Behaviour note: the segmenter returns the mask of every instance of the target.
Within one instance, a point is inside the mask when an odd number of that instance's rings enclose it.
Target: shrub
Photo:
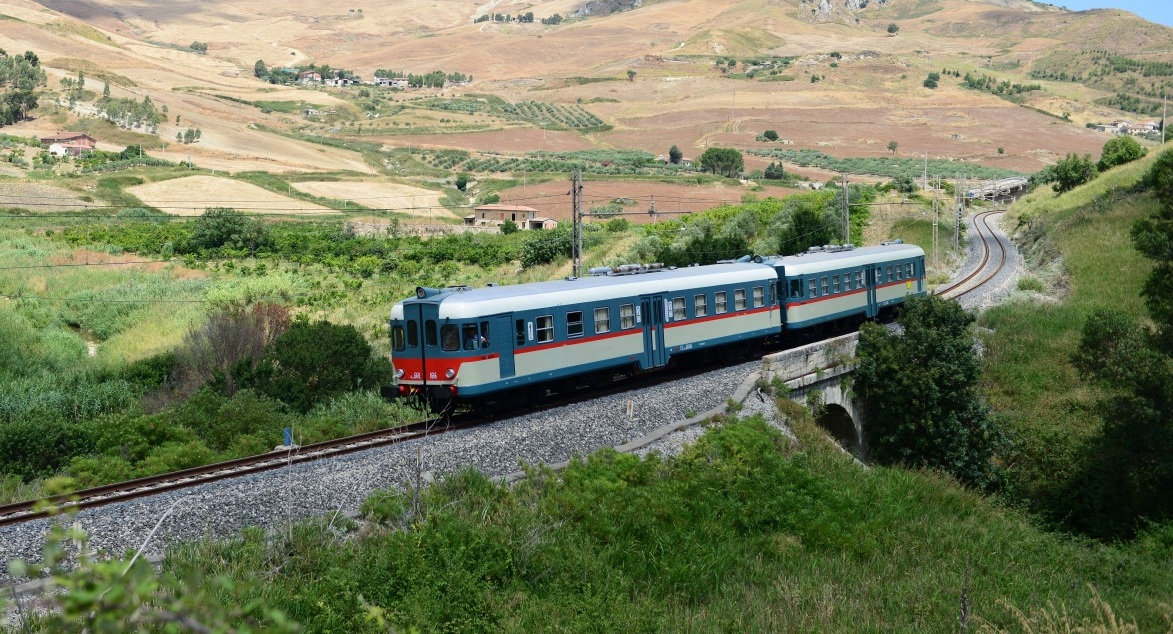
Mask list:
[[[501,233],[505,235],[510,235],[515,233],[520,230],[518,226],[514,221],[510,220],[505,220],[500,227]]]
[[[176,423],[188,428],[210,448],[217,451],[226,450],[238,436],[257,434],[270,438],[273,445],[278,444],[287,421],[280,404],[272,399],[249,390],[240,390],[230,400],[208,388],[197,392],[183,405],[176,410],[174,417]]]
[[[898,335],[881,326],[866,324],[861,330],[855,384],[869,414],[869,445],[877,461],[943,470],[969,486],[986,487],[994,485],[997,476],[991,459],[1006,441],[979,394],[981,368],[974,351],[970,327],[975,318],[957,304],[933,296],[909,297],[898,319],[904,334]]]
[[[765,130],[762,135],[765,140],[773,142],[778,140],[779,136],[776,131],[771,129],[772,130]]]
[[[55,417],[27,419],[0,424],[0,471],[16,475],[25,480],[53,475],[66,466],[72,458],[89,452],[93,443],[94,427],[91,423],[74,423]]]
[[[520,260],[523,267],[528,268],[534,266],[551,263],[560,258],[567,258],[572,256],[571,232],[567,228],[560,228],[550,231],[536,231],[527,236],[520,250]]]
[[[1104,144],[1101,157],[1097,165],[1098,170],[1102,172],[1113,167],[1133,161],[1143,157],[1147,152],[1132,135],[1122,135],[1109,140]]]
[[[387,359],[375,353],[359,332],[352,325],[337,325],[323,320],[318,322],[298,321],[293,323],[288,331],[274,341],[247,382],[262,393],[285,403],[297,411],[306,412],[318,403],[332,396],[362,388],[376,388],[392,381],[392,367]]]
[[[630,222],[625,218],[615,218],[608,220],[605,225],[607,232],[617,233],[625,231],[629,228]]]
[[[235,249],[246,249],[250,255],[254,255],[258,249],[268,246],[272,239],[267,225],[260,218],[252,217],[232,208],[209,208],[193,222],[193,231],[189,239],[189,248],[194,251],[208,251],[224,247]]]
[[[230,397],[237,389],[235,374],[249,370],[254,362],[262,357],[264,349],[289,329],[290,320],[288,308],[271,303],[259,303],[248,309],[231,308],[212,314],[203,326],[188,333],[178,354],[178,365],[181,383],[192,389],[208,382]],[[243,363],[246,368],[237,368]]]

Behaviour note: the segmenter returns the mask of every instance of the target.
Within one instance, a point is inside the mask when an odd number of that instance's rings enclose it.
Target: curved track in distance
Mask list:
[[[1006,261],[1005,247],[995,234],[988,221],[994,215],[1004,213],[1000,211],[992,211],[980,214],[974,218],[974,224],[980,238],[983,251],[981,261],[977,267],[962,279],[944,288],[936,289],[933,294],[949,299],[958,299],[980,289],[998,275],[1004,266]],[[994,249],[990,248],[992,241],[996,246],[998,254],[991,271],[986,272],[990,265]],[[981,231],[984,225],[985,231]]]

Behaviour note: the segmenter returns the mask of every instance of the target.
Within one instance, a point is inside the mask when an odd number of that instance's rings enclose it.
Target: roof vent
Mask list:
[[[882,246],[897,245],[903,244],[903,239],[893,239],[895,240],[885,241],[881,243]]]

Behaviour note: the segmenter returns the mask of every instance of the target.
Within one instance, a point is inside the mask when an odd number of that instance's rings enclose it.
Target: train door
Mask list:
[[[660,295],[641,297],[640,313],[636,316],[638,321],[642,321],[644,337],[644,361],[642,365],[645,369],[663,366],[667,363],[668,356],[664,344],[664,336],[663,327],[665,311],[664,298]]]
[[[509,378],[515,376],[514,342],[512,316],[507,314],[496,316],[493,320],[493,324],[491,344],[493,348],[499,355],[499,372],[502,379]]]
[[[867,304],[866,314],[868,318],[872,318],[876,316],[878,312],[877,303],[877,276],[878,267],[874,266],[867,266],[864,270]]]

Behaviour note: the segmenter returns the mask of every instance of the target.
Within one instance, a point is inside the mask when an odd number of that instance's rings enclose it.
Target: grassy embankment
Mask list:
[[[1149,195],[1129,192],[1157,155],[1153,150],[1147,158],[1111,170],[1061,197],[1046,187],[1029,195],[1011,207],[1003,226],[1020,232],[1026,259],[1035,276],[1025,287],[1042,287],[1059,301],[1014,301],[986,312],[979,324],[991,330],[986,336],[985,389],[997,416],[1015,437],[1017,445],[1009,465],[1015,490],[1010,494],[1044,511],[1050,507],[1051,498],[1076,468],[1077,453],[1083,441],[1097,432],[1101,423],[1093,410],[1100,391],[1080,379],[1070,360],[1078,345],[1082,325],[1093,309],[1114,308],[1141,315],[1144,310],[1139,293],[1152,265],[1132,248],[1129,232],[1134,222],[1156,210],[1156,201]]]
[[[255,598],[280,609],[312,631],[379,631],[381,619],[403,631],[637,631],[641,632],[956,631],[964,595],[971,631],[1021,631],[1049,616],[1069,624],[1104,621],[1094,603],[1097,593],[1125,620],[1134,620],[1145,630],[1167,627],[1173,583],[1173,549],[1155,536],[1124,546],[1106,547],[1044,532],[1026,518],[939,476],[893,468],[862,469],[825,440],[806,415],[789,406],[800,442],[792,443],[757,419],[715,426],[680,458],[664,461],[600,452],[556,475],[542,471],[512,489],[469,472],[453,476],[414,495],[414,490],[373,496],[364,507],[369,524],[324,520],[293,527],[275,539],[253,530],[236,540],[183,547],[170,552],[163,568],[191,579],[227,575],[244,594],[221,593],[225,601],[236,606]]]

